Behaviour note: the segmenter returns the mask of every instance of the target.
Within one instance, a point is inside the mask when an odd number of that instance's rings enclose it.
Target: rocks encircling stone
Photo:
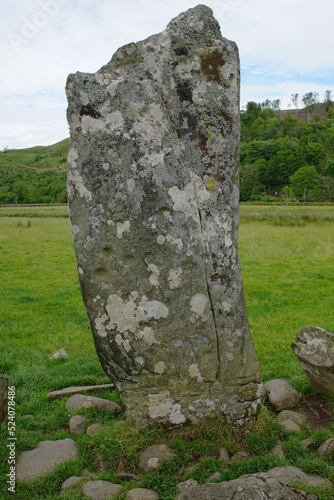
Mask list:
[[[277,415],[277,419],[282,422],[282,421],[287,420],[291,420],[300,426],[306,423],[306,417],[303,415],[299,413],[289,410],[283,410]]]
[[[88,386],[84,386],[70,387],[59,390],[49,392],[48,397],[48,398],[53,399],[60,398],[77,394],[84,392],[92,392],[100,390],[110,389],[114,389],[114,384],[102,384],[104,385]]]
[[[171,461],[175,461],[175,456],[173,452],[169,449],[167,445],[161,444],[159,445],[153,445],[144,450],[139,456],[138,465],[139,469],[145,472],[148,472],[159,467],[161,465],[167,460]]]
[[[272,454],[278,456],[282,458],[285,458],[284,447],[283,449],[283,444],[280,440],[272,450]]]
[[[102,429],[104,427],[99,423],[94,423],[96,424],[92,424],[86,428],[86,434],[92,437]]]
[[[192,488],[198,486],[198,485],[197,481],[193,479],[189,479],[189,480],[179,483],[176,485],[176,489],[180,492],[184,491],[190,488]]]
[[[228,482],[214,483],[208,483],[202,486],[195,486],[187,489],[179,494],[175,500],[192,500],[196,499],[207,500],[220,500],[224,499],[245,500],[260,500],[274,498],[282,500],[316,500],[315,496],[292,489],[287,485],[277,480],[266,473],[256,473],[258,474],[246,475],[234,480]]]
[[[118,414],[122,412],[120,406],[113,402],[105,399],[90,396],[80,395],[82,394],[77,394],[72,396],[67,400],[66,404],[66,408],[75,410],[76,409],[81,409],[85,408],[85,409],[89,408],[94,407],[101,411],[105,411],[111,414]]]
[[[129,490],[126,495],[126,500],[157,500],[160,498],[159,497],[158,493],[152,490],[147,489],[143,488],[134,488],[136,489]]]
[[[71,418],[69,423],[70,431],[73,434],[81,434],[84,430],[85,424],[87,419],[85,416],[77,415]]]
[[[321,445],[318,449],[317,452],[321,455],[328,455],[334,452],[334,438],[329,438],[323,443]]]
[[[7,417],[8,411],[8,379],[2,376],[0,376],[0,429],[2,423],[5,419]]]
[[[308,475],[298,468],[291,466],[285,466],[283,467],[276,467],[268,471],[267,474],[281,482],[290,485],[294,483],[300,483],[301,485],[314,487],[317,486],[331,487],[332,483],[328,479],[322,478],[318,476]]]
[[[16,467],[16,478],[19,480],[31,481],[45,474],[53,471],[55,467],[69,460],[77,458],[78,454],[76,443],[71,439],[64,439],[66,440],[50,441],[46,441],[40,442],[36,448],[32,450],[23,452],[19,457]]]
[[[127,420],[139,426],[157,422],[176,425],[218,414],[230,422],[241,424],[255,416],[261,404],[262,394],[261,372],[249,329],[237,245],[239,218],[238,212],[239,182],[240,110],[239,105],[240,69],[237,45],[222,37],[219,25],[210,8],[198,5],[172,20],[164,31],[145,40],[121,47],[107,64],[94,74],[76,73],[69,76],[66,88],[71,141],[68,163],[68,188],[71,224],[82,293],[92,327],[96,348],[104,369],[116,386],[127,409]]]
[[[291,384],[287,381],[283,379],[275,379],[270,381],[265,384],[265,390],[267,391],[270,403],[277,409],[285,409],[290,407],[296,404],[300,401],[300,397],[298,393]]]
[[[102,500],[116,498],[119,494],[123,486],[110,483],[111,482],[100,480],[95,481],[90,481],[85,484],[82,491],[85,496],[94,500]]]
[[[81,483],[86,480],[87,480],[87,477],[72,476],[63,482],[61,487],[62,491],[64,491],[75,488],[77,484]]]
[[[51,357],[51,359],[66,358],[68,357],[68,354],[64,348],[61,348],[55,352]]]
[[[307,326],[299,331],[294,342],[292,344],[292,348],[312,386],[316,388],[334,395],[334,334],[315,326]]]

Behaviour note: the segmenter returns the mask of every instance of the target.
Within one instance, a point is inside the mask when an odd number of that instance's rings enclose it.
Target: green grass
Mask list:
[[[22,149],[10,149],[5,152],[0,152],[0,168],[4,166],[10,166],[14,167],[21,166],[38,169],[51,169],[58,168],[64,170],[67,168],[67,158],[69,147],[69,139],[65,139],[55,144],[48,146],[38,146]]]
[[[144,476],[141,486],[155,489],[163,500],[173,499],[176,494],[176,484],[191,477],[203,484],[213,472],[220,471],[222,480],[230,480],[243,474],[267,470],[277,465],[288,464],[298,466],[308,473],[318,474],[334,481],[333,456],[325,459],[313,452],[305,453],[300,444],[301,440],[312,435],[317,444],[334,435],[334,426],[313,433],[306,427],[300,436],[291,436],[284,431],[272,416],[272,410],[268,404],[261,410],[258,420],[248,427],[236,429],[215,419],[209,420],[205,426],[190,426],[167,430],[157,425],[140,431],[123,426],[124,416],[116,418],[92,410],[86,412],[88,424],[99,421],[105,426],[93,439],[83,435],[73,437],[69,432],[68,422],[72,414],[65,408],[65,400],[49,401],[46,396],[49,391],[72,385],[108,383],[97,357],[79,287],[71,233],[66,206],[54,207],[1,208],[0,213],[0,311],[0,373],[8,376],[10,384],[16,387],[16,421],[17,453],[36,447],[41,440],[71,437],[76,440],[80,451],[80,458],[58,468],[55,473],[29,484],[17,484],[17,499],[58,498],[83,498],[80,488],[74,493],[61,493],[61,483],[70,475],[82,475],[83,469],[89,469],[97,478],[121,482],[114,475],[120,460],[128,471],[138,473],[137,462],[139,452],[153,443],[165,442],[175,451],[177,459]],[[290,381],[304,397],[312,390],[290,346],[300,328],[312,323],[334,332],[334,320],[332,302],[334,283],[334,256],[333,207],[266,207],[243,205],[241,209],[241,224],[239,234],[239,248],[250,327],[265,380],[281,377]],[[0,498],[10,498],[6,486],[7,463],[6,430],[4,425],[0,434]],[[221,446],[227,447],[231,454],[246,449],[252,457],[225,465],[218,459]],[[269,453],[279,439],[284,442],[286,459],[280,459]],[[311,490],[321,499],[333,498],[334,489]],[[65,359],[51,359],[51,354],[62,346],[70,355]],[[118,392],[101,391],[96,394],[120,403]],[[123,482],[123,499],[127,490],[135,484]]]

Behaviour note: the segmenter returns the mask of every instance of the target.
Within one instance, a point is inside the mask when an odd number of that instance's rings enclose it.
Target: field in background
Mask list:
[[[63,401],[49,402],[46,397],[48,391],[71,385],[82,385],[108,382],[97,357],[79,286],[67,207],[0,208],[0,274],[1,278],[0,297],[0,373],[9,376],[10,385],[15,385],[17,393],[17,452],[35,447],[40,440],[69,438],[68,425],[69,417]],[[290,345],[301,327],[312,323],[334,332],[333,296],[334,288],[334,207],[273,207],[242,205],[240,209],[241,219],[239,235],[239,249],[250,327],[265,381],[274,378],[287,378],[304,396],[311,390],[307,380],[292,352]],[[91,466],[92,457],[88,452],[86,436],[78,439],[82,450],[86,450],[80,462],[71,468],[71,473],[80,475],[83,468]],[[25,488],[20,498],[36,498],[43,484]],[[50,491],[57,491],[62,476],[68,477],[63,470],[50,481]],[[70,354],[67,359],[49,359],[61,346]],[[6,448],[1,446],[0,461],[6,467]],[[117,401],[116,392],[106,396]],[[45,498],[57,498],[45,494]],[[2,498],[7,498],[4,490]]]

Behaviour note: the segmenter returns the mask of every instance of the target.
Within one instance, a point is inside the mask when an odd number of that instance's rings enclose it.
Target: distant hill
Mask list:
[[[38,146],[22,149],[9,149],[0,153],[0,168],[5,167],[19,167],[32,168],[38,170],[67,170],[67,157],[69,149],[69,139],[65,139],[57,143],[49,146]]]

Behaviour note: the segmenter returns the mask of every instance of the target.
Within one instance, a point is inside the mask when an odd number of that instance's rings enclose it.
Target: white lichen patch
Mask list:
[[[178,269],[170,269],[168,278],[169,286],[170,289],[177,289],[181,284],[181,276],[183,272],[184,271],[180,268],[176,268]]]
[[[163,374],[165,370],[165,366],[164,362],[161,361],[157,363],[156,364],[154,368],[154,372],[161,375],[162,374]]]
[[[191,299],[190,303],[190,307],[191,311],[197,315],[202,317],[204,314],[209,301],[207,296],[201,293],[194,295]]]
[[[86,243],[85,243],[84,247],[87,251],[91,251],[95,246],[95,239],[88,236],[87,239]]]
[[[106,328],[104,324],[108,319],[108,316],[105,314],[100,317],[97,317],[95,320],[95,326],[97,334],[101,337],[103,337],[103,338],[107,336],[107,332]]]
[[[226,357],[228,361],[233,361],[234,359],[234,357],[232,353],[226,353]]]
[[[129,340],[125,337],[127,337],[127,333],[125,333],[124,336],[124,338],[119,334],[116,335],[115,338],[117,345],[122,346],[127,353],[131,350],[131,346]]]
[[[142,366],[143,366],[144,362],[144,358],[142,357],[136,357],[135,359],[136,363],[137,363]]]
[[[160,283],[158,278],[160,275],[160,271],[159,267],[152,263],[150,264],[148,264],[148,270],[151,271],[152,274],[150,275],[149,280],[152,285],[156,287],[159,287]]]
[[[184,423],[186,420],[184,415],[182,414],[181,409],[181,405],[179,404],[174,404],[169,414],[169,420],[171,423],[176,425]]]
[[[188,369],[188,372],[191,378],[197,378],[197,382],[203,382],[203,380],[200,369],[198,365],[198,363],[192,365],[190,365]]]
[[[179,404],[175,404],[174,400],[170,396],[170,391],[165,391],[158,394],[148,394],[149,402],[149,416],[153,419],[166,417],[173,424],[177,425],[185,422],[185,418],[181,411],[181,407]]]
[[[166,239],[163,235],[159,235],[157,238],[157,242],[159,245],[163,245],[165,243]]]
[[[87,202],[91,201],[92,197],[92,195],[90,191],[89,192],[85,186],[84,187],[82,176],[76,171],[68,170],[67,182],[69,194],[70,199],[73,195],[71,189],[72,185],[78,192],[80,197],[81,197],[85,198],[86,202]]]
[[[146,327],[141,331],[137,332],[135,335],[136,340],[143,340],[146,344],[150,346],[154,344],[159,344],[159,342],[157,341],[152,327]]]
[[[117,223],[117,237],[118,239],[122,239],[124,233],[129,233],[131,228],[131,224],[130,221],[126,221],[123,223]]]
[[[74,236],[79,233],[80,230],[78,226],[74,225],[72,225],[72,232]]]
[[[158,320],[162,318],[167,318],[169,314],[169,311],[166,305],[158,301],[154,300],[154,301],[147,302],[147,303],[143,305],[144,310],[147,314],[148,319],[156,319]]]

